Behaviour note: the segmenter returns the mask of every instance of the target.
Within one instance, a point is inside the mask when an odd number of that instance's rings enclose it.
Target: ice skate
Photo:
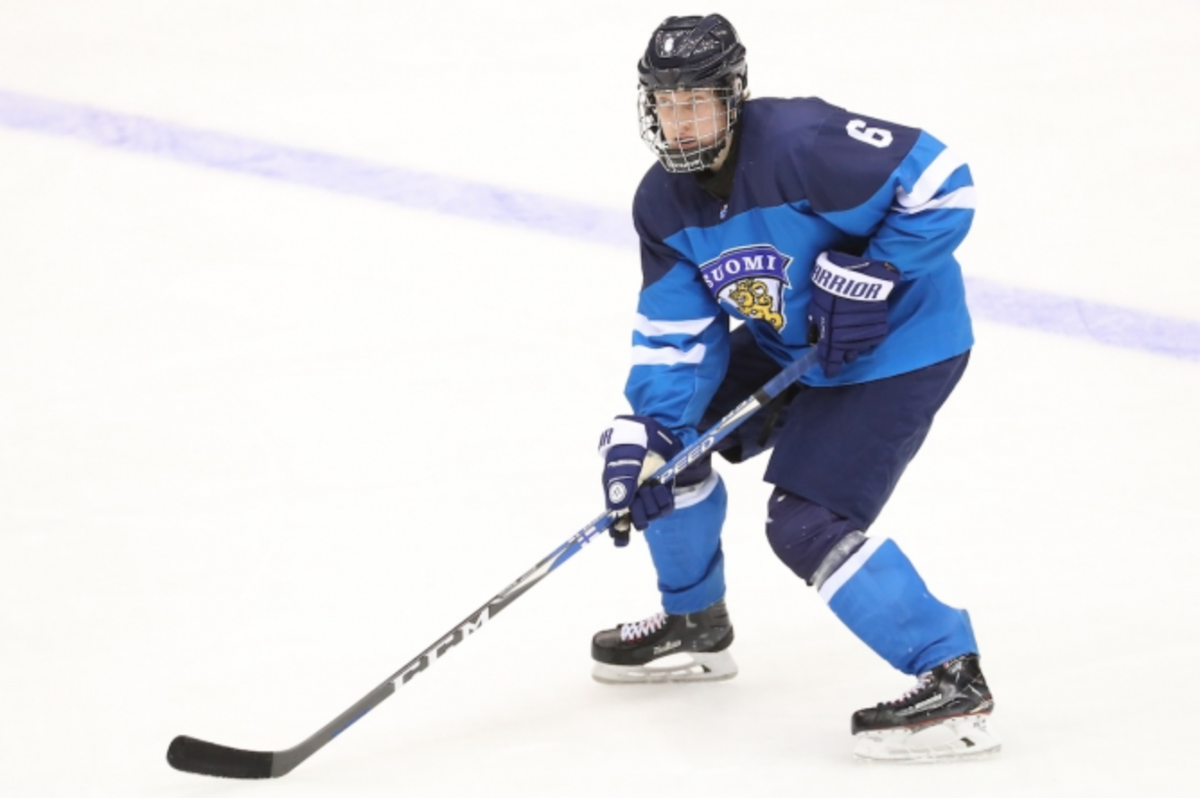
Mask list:
[[[599,682],[610,684],[626,684],[728,680],[737,674],[737,668],[728,649],[735,636],[723,601],[719,601],[700,612],[681,615],[657,614],[643,621],[625,624],[596,634],[593,639],[592,656],[595,661],[593,676]]]
[[[994,702],[980,668],[978,655],[971,654],[954,659],[920,675],[916,684],[899,699],[855,712],[852,718],[852,732],[856,739],[854,754],[859,759],[881,761],[935,761],[981,756],[999,751],[1001,741],[987,729]]]

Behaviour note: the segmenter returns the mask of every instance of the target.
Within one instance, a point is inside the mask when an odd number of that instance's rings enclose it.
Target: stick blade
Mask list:
[[[272,777],[273,753],[230,748],[182,735],[172,740],[167,753],[167,761],[175,769],[191,773],[234,779],[263,779]]]

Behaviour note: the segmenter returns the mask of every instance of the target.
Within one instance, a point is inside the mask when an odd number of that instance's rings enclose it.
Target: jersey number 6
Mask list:
[[[846,129],[850,137],[878,148],[886,148],[893,142],[892,132],[881,128],[867,127],[865,121],[860,119],[854,119],[847,124]]]

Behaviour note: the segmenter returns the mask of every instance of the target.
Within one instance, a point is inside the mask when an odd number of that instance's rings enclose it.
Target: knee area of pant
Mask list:
[[[812,585],[827,558],[843,540],[855,533],[861,536],[857,529],[858,525],[822,506],[777,487],[770,497],[766,528],[768,540],[779,559],[808,584]]]

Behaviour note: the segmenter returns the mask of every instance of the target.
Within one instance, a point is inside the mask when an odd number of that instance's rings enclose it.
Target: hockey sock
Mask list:
[[[645,533],[657,574],[665,612],[674,615],[699,612],[724,597],[725,585],[720,535],[726,512],[727,496],[723,482],[714,471],[707,479],[695,486],[676,492],[676,508],[674,512],[652,522]]]
[[[874,651],[902,672],[912,675],[920,674],[960,655],[979,652],[967,611],[946,606],[931,595],[913,565],[896,544],[888,538],[867,538],[865,543],[825,580],[819,589],[820,596],[843,623]]]

